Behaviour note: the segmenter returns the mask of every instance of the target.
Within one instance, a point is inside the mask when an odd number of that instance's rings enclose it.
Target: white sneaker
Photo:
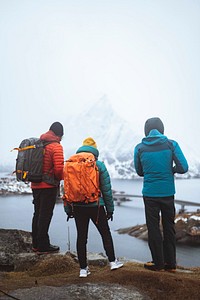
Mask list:
[[[80,269],[80,273],[79,277],[86,277],[92,273],[90,272],[88,267],[84,268],[86,269]]]
[[[115,261],[111,262],[110,263],[110,268],[111,270],[115,270],[122,267],[123,265],[124,264],[120,262],[116,259]]]

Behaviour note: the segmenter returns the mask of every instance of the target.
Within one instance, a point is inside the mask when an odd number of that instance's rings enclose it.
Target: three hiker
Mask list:
[[[113,219],[114,206],[111,187],[110,177],[108,172],[104,163],[98,160],[99,152],[95,141],[90,137],[85,139],[82,146],[77,150],[76,154],[71,157],[64,163],[63,149],[60,143],[63,135],[63,127],[61,123],[56,122],[51,125],[48,132],[41,135],[40,140],[46,143],[43,161],[43,169],[42,182],[32,182],[31,186],[33,193],[34,212],[32,222],[32,232],[33,250],[39,254],[58,252],[59,247],[51,245],[48,233],[49,227],[53,213],[60,181],[64,179],[64,208],[69,218],[74,218],[77,231],[77,253],[80,266],[80,277],[87,277],[90,273],[87,262],[87,244],[89,224],[90,220],[94,223],[101,236],[104,248],[110,264],[110,270],[116,270],[124,265],[116,259],[113,243],[108,221]],[[138,175],[143,177],[143,189],[142,191],[145,209],[146,221],[148,232],[148,242],[152,257],[152,261],[145,263],[144,268],[155,271],[165,270],[172,271],[176,271],[176,247],[175,228],[174,224],[175,214],[174,198],[175,190],[174,174],[178,173],[182,174],[188,171],[188,164],[177,142],[169,139],[164,134],[164,126],[162,122],[159,118],[151,118],[146,121],[144,129],[146,134],[141,143],[136,146],[134,152],[134,162],[136,171]],[[160,213],[161,217],[163,230],[163,236],[160,229]]]
[[[145,263],[144,267],[150,270],[157,271],[161,270],[174,271],[176,270],[176,247],[175,228],[174,224],[175,214],[174,197],[175,191],[174,174],[178,173],[182,174],[187,172],[188,168],[187,162],[177,142],[169,139],[164,135],[164,126],[162,121],[158,118],[151,118],[146,121],[144,129],[145,133],[145,137],[141,140],[143,141],[135,147],[134,156],[134,162],[136,171],[138,175],[143,177],[143,188],[142,192],[145,208],[146,221],[148,232],[148,242],[152,257],[152,261]],[[160,212],[163,229],[163,238],[162,236],[160,228]]]

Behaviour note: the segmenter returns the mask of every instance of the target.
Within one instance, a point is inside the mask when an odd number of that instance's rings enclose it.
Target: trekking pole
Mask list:
[[[70,229],[68,225],[68,244],[67,242],[68,248],[68,252],[70,252]]]

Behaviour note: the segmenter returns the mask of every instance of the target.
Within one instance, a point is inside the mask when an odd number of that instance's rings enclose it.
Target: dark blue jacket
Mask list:
[[[89,146],[83,146],[78,149],[76,153],[87,152],[91,153],[95,156],[96,160],[96,164],[98,168],[99,172],[99,188],[101,192],[101,196],[99,200],[100,207],[101,206],[105,206],[107,212],[113,212],[114,210],[114,205],[112,193],[110,177],[106,167],[104,163],[98,160],[99,152],[95,147]],[[87,207],[96,206],[98,205],[97,201],[92,203],[88,203],[88,204],[82,203],[78,204],[76,203],[73,205],[87,205]],[[71,209],[69,205],[65,207],[66,214]]]
[[[135,147],[134,156],[134,162],[136,171],[138,175],[144,177],[143,188],[142,192],[143,196],[152,197],[165,197],[174,195],[175,193],[174,173],[182,174],[187,172],[188,168],[187,162],[177,142],[169,139],[164,135],[157,130],[153,128],[150,132],[148,136],[142,139],[142,142]]]

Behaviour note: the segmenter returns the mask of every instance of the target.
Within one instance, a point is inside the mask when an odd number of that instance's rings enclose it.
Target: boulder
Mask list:
[[[39,273],[44,271],[50,273],[53,266],[53,272],[61,273],[65,271],[74,263],[78,266],[78,261],[76,252],[58,253],[51,254],[45,255],[38,255],[32,251],[32,242],[31,233],[26,231],[14,229],[0,229],[0,271],[31,271]],[[105,266],[108,262],[107,257],[100,253],[88,253],[88,261],[90,265]]]
[[[31,233],[26,231],[13,229],[0,229],[0,271],[10,271],[14,270],[14,263],[18,255],[22,253],[31,253],[32,241],[31,237]]]

